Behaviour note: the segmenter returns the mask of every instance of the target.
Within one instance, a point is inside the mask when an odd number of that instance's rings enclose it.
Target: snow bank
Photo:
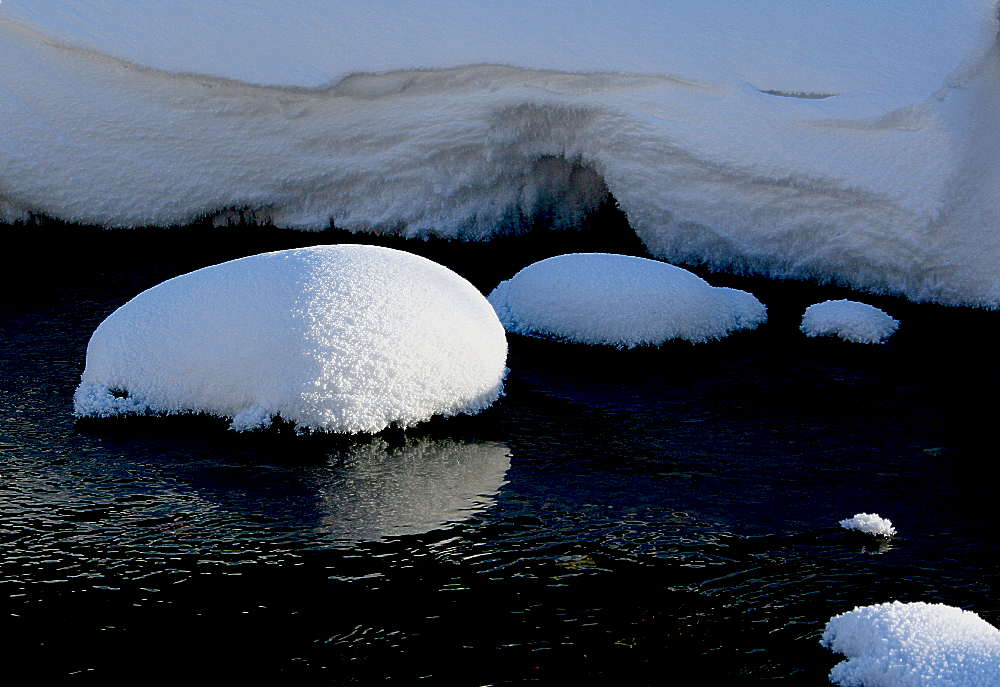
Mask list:
[[[375,541],[389,537],[424,533],[470,517],[494,504],[510,465],[510,453],[508,447],[497,443],[408,438],[400,445],[391,445],[379,436],[366,443],[354,444],[343,453],[333,455],[328,478],[321,486],[320,506],[324,513],[320,527],[328,537],[348,541]]]
[[[839,525],[843,528],[876,536],[887,537],[891,537],[895,535],[896,531],[890,520],[873,513],[859,513],[850,518],[839,521]]]
[[[380,431],[390,425],[408,426],[436,415],[477,412],[493,403],[501,393],[507,348],[504,331],[484,297],[463,278],[436,263],[402,251],[363,245],[333,245],[261,254],[205,268],[169,280],[143,292],[111,314],[95,331],[88,345],[86,367],[75,396],[76,415],[101,417],[142,412],[165,413],[202,412],[233,418],[232,429],[260,428],[277,415],[303,428],[352,433]]]
[[[993,193],[1000,184],[1000,71],[996,0],[859,0],[619,2],[586,4],[563,0],[485,5],[448,0],[351,4],[321,0],[178,0],[162,4],[117,0],[5,0],[0,6],[0,212],[9,220],[35,213],[112,226],[169,225],[239,209],[282,226],[311,229],[325,227],[484,239],[530,217],[550,217],[557,226],[574,223],[612,192],[646,247],[658,257],[780,276],[813,277],[949,303],[1000,306],[1000,210]]]
[[[809,337],[814,337],[834,335],[850,342],[875,344],[885,342],[898,328],[899,322],[883,311],[870,305],[850,300],[830,300],[807,307],[804,313],[800,327],[801,331]]]
[[[940,604],[896,602],[856,608],[832,618],[827,625],[821,640],[822,645],[846,656],[847,660],[835,666],[829,675],[832,683],[846,687],[991,687],[1000,683],[1000,631],[972,612]]]
[[[488,298],[506,329],[511,332],[590,344],[604,344],[623,348],[660,344],[673,339],[702,342],[723,337],[734,330],[755,327],[766,319],[766,308],[749,293],[727,288],[715,288],[689,271],[659,261],[621,255],[590,253],[561,255],[534,263],[497,286]]]

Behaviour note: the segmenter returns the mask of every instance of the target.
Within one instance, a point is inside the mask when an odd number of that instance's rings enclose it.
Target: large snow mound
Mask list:
[[[885,342],[898,328],[899,322],[883,311],[870,305],[854,301],[841,299],[826,301],[809,306],[803,314],[800,329],[807,337],[836,336],[850,342],[875,344]]]
[[[713,287],[695,274],[676,266],[649,259],[602,253],[577,253],[553,257],[528,265],[509,280],[500,283],[488,297],[505,328],[510,332],[582,343],[610,345],[622,348],[660,344],[676,339],[698,342],[721,338],[738,329],[754,328],[766,319],[766,309],[752,294],[734,289]]]
[[[301,428],[351,433],[380,431],[390,425],[408,426],[439,415],[476,412],[489,406],[501,394],[507,348],[504,331],[486,299],[462,277],[432,261],[401,251],[365,245],[331,245],[261,254],[205,268],[165,281],[128,301],[99,325],[88,343],[86,367],[75,396],[76,415],[104,417],[132,413],[208,413],[232,418],[233,429],[263,427],[277,415]]]
[[[1000,683],[1000,631],[972,612],[941,604],[894,602],[861,607],[830,619],[820,641],[823,645],[848,657],[831,670],[830,681],[846,687],[992,687]]]
[[[556,226],[573,224],[612,193],[646,247],[657,257],[780,276],[812,277],[948,303],[1000,306],[1000,207],[993,192],[1000,184],[1000,64],[996,0],[855,0],[618,2],[581,4],[572,0],[483,4],[444,0],[350,3],[321,0],[176,0],[163,4],[126,0],[5,0],[0,6],[0,218],[23,219],[34,213],[107,226],[171,225],[239,210],[286,227],[392,231],[483,239],[531,217],[548,217]]]
[[[842,528],[882,537],[891,537],[896,534],[896,530],[891,521],[874,513],[859,513],[849,518],[839,521],[839,524]]]
[[[463,441],[407,437],[401,444],[391,444],[381,437],[375,437],[367,442],[353,443],[348,449],[332,456],[328,475],[321,485],[319,505],[322,511],[321,530],[330,538],[351,542],[380,540],[390,537],[424,533],[467,519],[493,505],[510,467],[510,451],[505,445],[491,442]]]

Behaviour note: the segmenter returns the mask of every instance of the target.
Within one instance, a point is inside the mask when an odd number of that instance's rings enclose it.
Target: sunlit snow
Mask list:
[[[989,687],[1000,683],[1000,631],[972,612],[941,604],[895,602],[860,607],[832,618],[827,625],[821,640],[821,644],[847,657],[830,672],[830,682],[845,687]]]
[[[766,309],[752,294],[734,289],[713,287],[695,274],[676,266],[648,259],[615,254],[579,253],[553,257],[527,266],[510,279],[499,284],[488,297],[507,331],[516,333],[582,343],[611,345],[622,348],[661,344],[674,339],[698,342],[721,338],[735,330],[754,328],[766,319]]]
[[[37,213],[105,226],[172,225],[238,210],[286,226],[484,238],[538,216],[571,226],[611,194],[654,256],[779,276],[813,277],[953,304],[1000,305],[1000,206],[994,199],[1000,180],[1000,67],[995,0],[787,1],[687,0],[669,3],[646,0],[582,4],[567,0],[482,4],[437,0],[420,3],[233,0],[139,3],[128,0],[7,0],[0,5],[0,215],[11,221]]]
[[[233,429],[251,429],[269,424],[275,415],[302,428],[352,433],[380,431],[390,425],[408,426],[436,416],[478,412],[491,404],[501,394],[507,348],[504,332],[488,302],[471,284],[450,270],[419,256],[391,249],[360,245],[333,245],[261,254],[209,267],[168,280],[136,296],[103,321],[89,341],[85,370],[74,400],[77,415],[103,417],[134,413],[208,413],[232,418]]]
[[[858,513],[852,517],[839,521],[839,524],[842,528],[882,537],[890,537],[896,535],[896,530],[891,521],[874,513]]]

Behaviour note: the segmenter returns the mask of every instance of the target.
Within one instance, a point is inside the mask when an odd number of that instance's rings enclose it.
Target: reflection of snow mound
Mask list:
[[[658,261],[620,255],[593,253],[556,256],[530,265],[496,287],[488,298],[506,329],[512,332],[591,344],[606,344],[624,348],[661,343],[674,339],[701,342],[722,337],[734,330],[755,327],[766,318],[766,309],[752,294],[728,288],[715,288],[689,271]]]
[[[341,432],[378,432],[391,424],[410,425],[434,416],[476,412],[490,405],[501,392],[506,354],[506,335],[488,303],[472,285],[449,269],[410,253],[371,246],[324,246],[262,254],[208,267],[167,281],[136,296],[101,323],[88,344],[86,368],[74,400],[77,415],[99,417],[150,411],[156,413],[204,412],[233,418],[234,430],[265,426],[276,414],[300,427]]]
[[[870,305],[850,300],[830,300],[810,306],[805,310],[800,327],[801,331],[810,337],[835,335],[849,342],[862,343],[882,343],[898,329],[899,322],[883,311]]]
[[[488,236],[526,217],[548,217],[555,224],[573,223],[611,192],[647,248],[658,257],[775,275],[817,277],[944,302],[1000,305],[1000,206],[994,199],[1000,180],[1000,51],[996,51],[997,3],[993,0],[804,0],[760,3],[692,0],[586,3],[564,0],[484,4],[446,0],[370,3],[243,0],[175,0],[160,4],[127,0],[4,0],[0,5],[0,214],[9,219],[40,211],[62,219],[115,226],[176,224],[237,209],[286,227],[395,231],[407,235]]]
[[[986,687],[1000,684],[1000,631],[972,612],[941,604],[903,603],[897,601],[858,608],[832,618],[826,626],[821,642],[825,646],[848,657],[831,670],[830,678],[833,683],[847,687]]]
[[[488,442],[470,442],[409,439],[401,447],[390,447],[383,439],[377,438],[335,457],[330,478],[322,488],[323,530],[335,538],[354,541],[371,541],[393,536],[423,533],[469,517],[493,504],[510,466],[510,454],[505,445]]]
[[[886,537],[890,537],[895,535],[896,531],[890,520],[879,516],[878,514],[859,513],[850,518],[839,521],[839,525],[843,528],[877,536]]]

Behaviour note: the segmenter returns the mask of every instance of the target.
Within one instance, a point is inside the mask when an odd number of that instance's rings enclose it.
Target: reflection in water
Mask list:
[[[367,443],[354,445],[332,458],[332,469],[327,479],[320,485],[322,506],[321,529],[325,534],[339,540],[358,541],[380,540],[388,537],[428,532],[451,522],[463,520],[492,505],[510,467],[510,451],[505,445],[491,442],[470,442],[424,438],[407,438],[402,445],[393,445],[377,437]]]

